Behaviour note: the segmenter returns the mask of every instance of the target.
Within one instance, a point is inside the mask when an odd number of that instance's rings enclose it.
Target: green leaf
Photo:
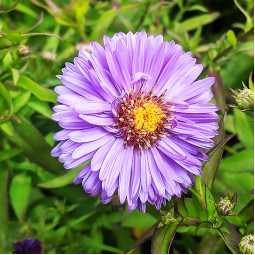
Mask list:
[[[96,26],[93,29],[93,31],[90,37],[90,41],[96,40],[94,39],[101,37],[99,36],[105,34],[105,33],[107,29],[108,28],[115,17],[117,12],[116,13],[116,10],[109,9],[111,10],[106,11],[99,19]]]
[[[188,216],[188,212],[186,207],[185,205],[185,201],[183,197],[179,199],[178,202],[178,209],[179,213],[184,217],[182,218],[186,218]]]
[[[234,30],[228,30],[227,35],[226,33],[227,39],[231,44],[233,47],[234,49],[236,47],[237,41],[235,34],[233,31]]]
[[[36,19],[38,16],[37,12],[33,10],[33,9],[28,6],[24,4],[24,5],[21,3],[20,2],[16,8],[16,11],[19,11],[31,17]]]
[[[21,150],[13,149],[10,149],[6,150],[0,151],[0,162],[3,161],[4,161],[16,156],[17,155],[21,153]]]
[[[252,123],[248,116],[243,112],[237,109],[234,109],[234,124],[235,130],[238,134],[238,137],[239,139],[244,145],[247,149],[253,149],[254,147],[254,135],[253,128],[254,128]]]
[[[48,143],[46,142],[44,138],[36,128],[25,118],[23,116],[17,115],[20,122],[13,121],[14,129],[14,136],[11,137],[7,136],[8,139],[19,148],[20,148],[27,157],[33,162],[37,164],[46,170],[52,173],[56,173],[61,174],[64,170],[62,166],[56,158],[51,157],[50,153],[52,149]]]
[[[10,198],[11,204],[19,220],[22,221],[24,216],[25,210],[28,203],[28,199],[31,187],[31,177],[24,174],[17,174],[13,179],[10,186]]]
[[[50,119],[51,119],[51,117],[54,112],[53,111],[49,106],[47,102],[44,102],[40,100],[36,97],[32,96],[28,102],[27,101],[27,105],[33,109],[34,110],[40,113],[46,117]]]
[[[211,189],[213,186],[214,181],[221,161],[223,151],[223,147],[225,143],[229,141],[235,134],[230,135],[230,136],[223,140],[225,132],[224,125],[224,121],[226,114],[226,112],[222,117],[219,123],[218,135],[213,139],[216,144],[216,146],[207,152],[207,156],[210,158],[208,162],[206,162],[202,170],[203,174],[202,177],[196,176],[195,177],[195,186],[196,192],[201,203],[203,208],[205,209],[205,185],[209,187]]]
[[[159,226],[155,229],[152,240],[151,253],[156,254],[168,254],[173,240],[178,227],[180,223],[178,222],[174,222],[167,225],[162,226],[158,225]]]
[[[124,227],[132,227],[141,228],[150,227],[157,222],[157,219],[150,215],[151,214],[145,213],[145,214],[137,210],[136,210],[131,213],[129,211],[125,211],[123,219],[122,224]]]
[[[218,18],[220,14],[218,12],[214,12],[209,14],[204,14],[191,18],[187,19],[181,23],[182,27],[187,31],[193,30],[198,28],[199,27],[208,24],[212,22]]]
[[[253,172],[254,166],[254,150],[252,149],[248,149],[250,150],[245,150],[241,151],[234,155],[223,159],[221,162],[219,169],[221,169],[225,171],[234,172],[232,173],[251,171],[249,172]]]
[[[19,79],[20,74],[19,70],[13,68],[11,69],[13,78],[13,85],[14,83],[15,87]]]
[[[236,230],[234,226],[227,221],[228,220],[223,219],[223,225],[221,229],[220,227],[218,230],[219,233],[222,238],[232,253],[237,254],[241,253],[240,252],[239,247],[239,243],[241,239],[239,234]],[[228,233],[222,229],[223,227],[227,229],[229,233]]]
[[[7,52],[7,53],[3,59],[2,58],[2,62],[1,66],[5,67],[9,67],[8,68],[12,66],[13,62],[13,58],[11,53],[9,52]]]
[[[6,10],[2,10],[1,9],[0,14],[5,14],[11,12],[13,9],[14,11],[16,7],[19,3],[19,1],[18,1],[11,6],[11,7]]]
[[[10,136],[13,136],[14,134],[14,128],[11,121],[8,121],[0,125],[1,130],[6,134]]]
[[[5,38],[1,37],[0,40],[0,50],[7,49],[10,47],[10,42]]]
[[[43,183],[37,185],[40,187],[45,188],[57,188],[65,186],[73,183],[75,177],[79,172],[89,161],[88,160],[84,166],[84,164],[80,167],[76,168],[72,170],[70,170],[65,174],[63,175]]]
[[[211,220],[215,215],[215,214],[217,211],[215,204],[215,200],[209,188],[206,185],[205,192],[206,204],[206,208],[208,215],[208,219]]]
[[[104,250],[102,251],[107,251],[112,253],[121,254],[124,252],[114,247],[107,245],[106,245],[102,243],[98,243],[97,240],[94,239],[87,236],[85,236],[84,238],[83,236],[84,245],[86,245],[88,247],[99,249]]]
[[[197,11],[206,12],[204,13],[208,12],[208,9],[202,5],[196,4],[195,4],[191,6],[186,10],[189,11]]]
[[[29,91],[33,94],[38,98],[43,101],[51,102],[56,103],[57,94],[52,90],[42,87],[35,82],[29,78],[25,76],[20,76],[20,78],[17,84],[18,86],[23,88]]]
[[[0,199],[1,203],[0,220],[0,248],[1,246],[0,250],[6,248],[6,238],[8,227],[9,216],[8,211],[8,192],[9,194],[8,187],[8,168],[5,162],[0,162]],[[0,157],[1,159],[1,155]]]
[[[25,92],[21,94],[13,100],[13,113],[15,113],[19,111],[23,106],[27,104],[28,99],[29,100],[31,93],[27,91],[28,92]]]
[[[2,83],[0,81],[0,124],[6,122],[10,117],[12,113],[13,108],[12,101],[11,97],[9,93]]]
[[[252,221],[254,217],[254,199],[252,200],[242,209],[238,215],[238,217],[240,217],[244,223],[247,223]]]

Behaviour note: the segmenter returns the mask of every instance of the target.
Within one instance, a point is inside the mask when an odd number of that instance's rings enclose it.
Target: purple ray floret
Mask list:
[[[63,75],[58,76],[64,86],[58,86],[54,89],[58,94],[59,105],[53,107],[56,113],[52,116],[63,129],[54,135],[54,141],[61,141],[52,151],[52,156],[58,157],[67,169],[75,168],[92,158],[91,162],[85,166],[75,178],[74,184],[82,184],[85,191],[93,196],[100,194],[102,203],[108,203],[112,198],[114,194],[118,195],[121,204],[126,202],[130,211],[138,208],[145,213],[147,201],[152,204],[158,209],[174,196],[180,197],[194,182],[194,175],[201,175],[202,161],[209,160],[200,148],[209,148],[213,146],[212,138],[217,134],[217,107],[209,102],[213,96],[210,89],[215,79],[211,77],[196,81],[203,69],[202,65],[196,63],[196,59],[192,58],[190,52],[185,53],[181,46],[172,41],[168,42],[163,41],[163,36],[147,36],[146,31],[134,33],[117,33],[111,38],[104,36],[103,47],[96,42],[91,43],[91,53],[80,51],[79,56],[74,59],[74,64],[67,63],[63,70]]]

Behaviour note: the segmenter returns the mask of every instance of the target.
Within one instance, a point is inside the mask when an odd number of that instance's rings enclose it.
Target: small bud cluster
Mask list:
[[[244,111],[248,111],[253,113],[254,109],[254,86],[252,80],[252,75],[251,73],[249,80],[249,84],[248,88],[244,83],[242,83],[244,88],[243,90],[238,89],[238,90],[230,90],[232,91],[234,95],[232,96],[235,98],[237,105],[238,106],[232,105],[232,107],[237,107]]]
[[[240,242],[239,245],[239,246],[241,253],[246,254],[254,254],[254,235],[250,234],[248,235],[243,237]]]
[[[90,43],[86,42],[80,42],[76,44],[75,49],[79,51],[84,50],[90,53],[91,53],[91,48]]]
[[[43,59],[47,61],[51,62],[55,61],[56,57],[56,54],[50,51],[45,51],[40,54]]]
[[[18,55],[22,57],[23,57],[27,56],[31,54],[31,51],[27,45],[21,44],[20,46],[19,44],[18,51]]]
[[[236,206],[236,202],[234,202],[235,194],[230,201],[229,196],[230,195],[228,195],[223,198],[221,196],[220,201],[217,205],[217,208],[219,212],[223,215],[227,216],[228,215],[233,215],[232,211],[235,207]]]
[[[174,222],[178,222],[177,221],[174,217],[170,212],[160,211],[161,215],[161,222],[163,225],[167,225]]]

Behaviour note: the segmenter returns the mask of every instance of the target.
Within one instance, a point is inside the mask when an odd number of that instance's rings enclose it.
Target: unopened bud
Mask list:
[[[239,245],[239,246],[241,253],[246,254],[254,254],[254,235],[250,234],[248,235],[243,237],[240,242]]]
[[[169,223],[177,222],[177,221],[174,217],[170,212],[160,211],[161,215],[161,223],[164,225],[171,224]]]
[[[86,42],[79,42],[81,43],[77,43],[75,47],[75,49],[79,51],[84,50],[90,53],[91,53],[91,48],[90,43]]]
[[[40,54],[43,59],[50,62],[51,60],[53,62],[56,58],[56,54],[50,51],[45,51]]]
[[[235,98],[237,105],[238,106],[232,105],[232,107],[239,107],[241,110],[251,112],[253,113],[254,109],[254,85],[252,79],[252,74],[251,72],[249,79],[249,84],[247,87],[244,82],[242,82],[243,86],[243,90],[238,89],[238,90],[230,90],[232,91],[234,95],[232,96]]]
[[[23,57],[27,56],[31,54],[31,51],[27,45],[22,45],[24,44],[20,45],[19,44],[18,51],[18,55]]]
[[[227,196],[223,198],[219,198],[221,199],[219,203],[217,204],[217,208],[219,212],[223,215],[233,215],[232,212],[233,208],[234,209],[236,205],[237,204],[232,201],[233,199],[232,197],[231,201],[228,196]]]
[[[254,91],[253,91],[249,89],[242,89],[244,90],[240,90],[238,94],[235,97],[237,104],[241,109],[246,110],[254,110]]]
[[[14,248],[13,254],[41,254],[42,252],[42,246],[41,242],[37,239],[36,239],[27,238],[23,240],[13,244],[13,248]]]

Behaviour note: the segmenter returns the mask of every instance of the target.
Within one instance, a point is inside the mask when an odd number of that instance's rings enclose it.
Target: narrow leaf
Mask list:
[[[218,231],[220,235],[232,253],[237,254],[241,253],[240,252],[239,247],[239,243],[241,239],[239,234],[236,230],[234,226],[227,221],[228,220],[223,219],[223,227],[227,229],[229,233],[226,232],[221,229],[223,228],[219,228]]]
[[[153,234],[151,252],[153,254],[168,254],[173,240],[178,227],[180,223],[178,222],[174,222],[167,225],[162,226],[158,225]]]
[[[21,150],[13,149],[10,149],[6,150],[0,151],[0,161],[5,161],[11,158],[16,156],[21,153]]]
[[[210,23],[217,19],[219,17],[219,13],[218,12],[214,12],[209,14],[204,14],[191,18],[187,19],[183,22],[181,24],[183,28],[187,31],[193,30],[199,27]]]
[[[31,177],[24,174],[19,174],[14,177],[11,183],[10,188],[10,198],[12,206],[19,220],[22,221],[23,219],[25,210],[28,203],[28,199],[31,187]]]
[[[29,91],[41,100],[44,101],[46,101],[56,103],[57,94],[53,91],[49,89],[42,87],[33,81],[29,78],[25,76],[20,76],[20,78],[17,84],[19,86]]]

